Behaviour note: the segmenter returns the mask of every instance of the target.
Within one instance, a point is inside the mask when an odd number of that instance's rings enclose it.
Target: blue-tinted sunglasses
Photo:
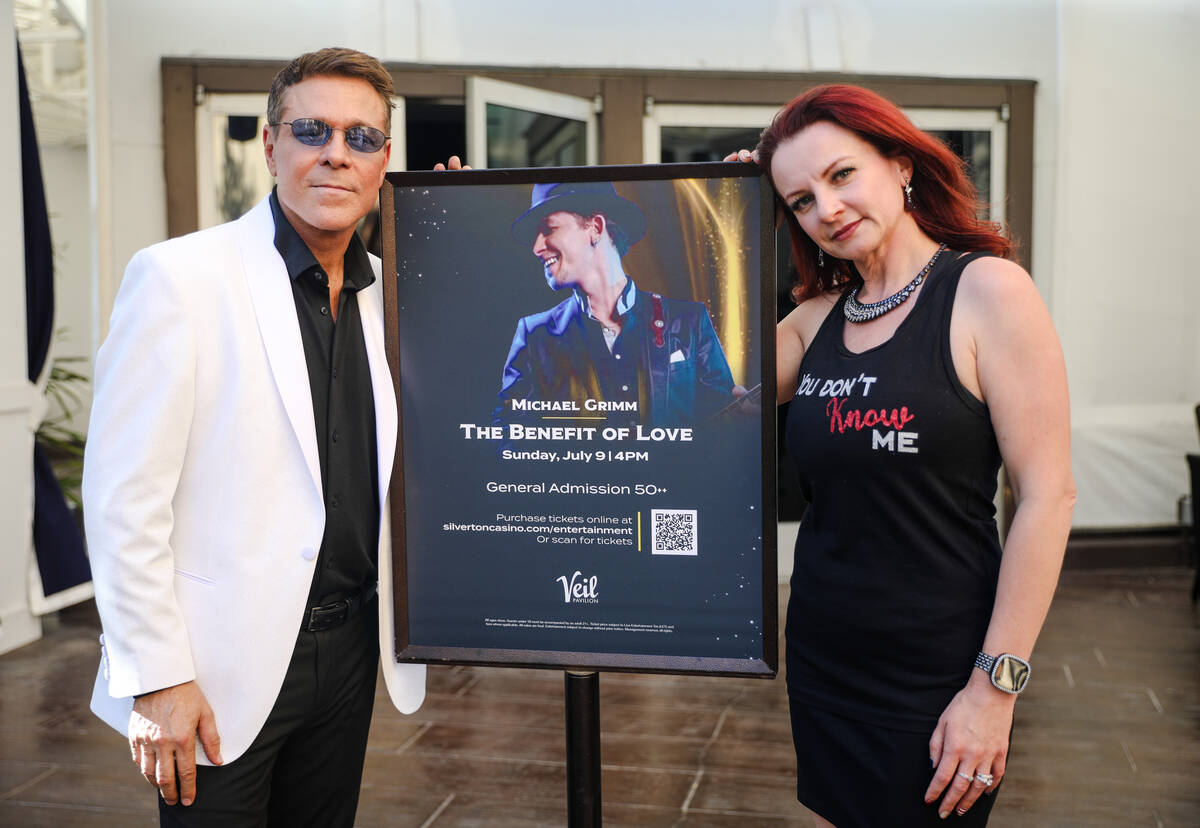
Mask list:
[[[313,118],[303,118],[288,122],[279,122],[270,126],[289,125],[297,141],[307,146],[320,147],[329,142],[335,130],[343,132],[346,143],[352,150],[364,153],[374,153],[382,149],[390,137],[380,130],[369,126],[360,125],[344,129],[335,128],[324,122]]]

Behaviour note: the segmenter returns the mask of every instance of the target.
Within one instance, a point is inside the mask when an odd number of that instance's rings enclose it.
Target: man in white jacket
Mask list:
[[[389,689],[400,710],[414,711],[424,696],[424,668],[394,664],[387,549],[381,526],[396,440],[395,400],[385,356],[379,263],[355,236],[356,224],[376,202],[389,157],[391,77],[376,59],[346,48],[304,54],[280,71],[271,88],[263,142],[276,190],[239,220],[142,250],[130,261],[115,304],[109,337],[99,351],[84,478],[86,526],[102,625],[102,662],[92,709],[129,738],[133,761],[158,789],[162,825],[352,825],[358,797],[381,640]]]

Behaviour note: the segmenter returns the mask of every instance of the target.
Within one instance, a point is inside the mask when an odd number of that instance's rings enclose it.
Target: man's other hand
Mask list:
[[[196,794],[195,742],[198,735],[208,759],[216,765],[222,764],[220,741],[211,707],[195,682],[191,681],[135,698],[128,734],[133,759],[146,779],[158,788],[163,799],[169,806],[181,801],[184,806],[192,805]]]
[[[455,170],[471,170],[470,166],[462,164],[461,159],[456,155],[451,155],[446,164],[440,162],[436,163],[433,169],[436,171]]]

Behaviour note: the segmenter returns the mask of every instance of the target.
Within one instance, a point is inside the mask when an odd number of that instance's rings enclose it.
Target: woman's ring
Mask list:
[[[990,773],[977,773],[975,776],[975,780],[985,786],[989,786],[993,784],[994,780],[994,775]]]
[[[957,776],[961,777],[969,782],[976,778],[972,774],[966,773],[960,771],[957,772]]]

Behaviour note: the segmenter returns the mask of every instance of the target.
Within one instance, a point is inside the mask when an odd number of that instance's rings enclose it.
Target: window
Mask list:
[[[480,168],[571,166],[584,166],[597,163],[597,125],[593,102],[587,99],[479,77],[470,77],[466,79],[468,157],[472,166]]]

